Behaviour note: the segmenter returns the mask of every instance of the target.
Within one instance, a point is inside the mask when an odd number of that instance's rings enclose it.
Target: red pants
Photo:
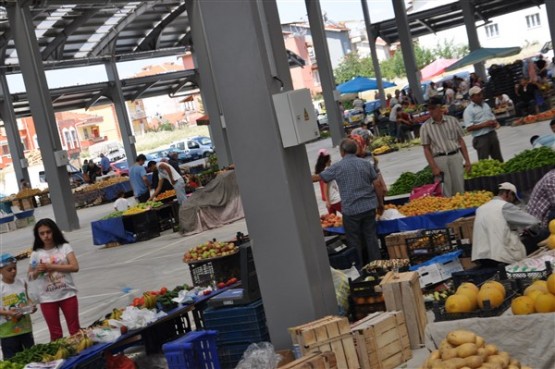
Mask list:
[[[337,212],[341,212],[341,202],[337,202],[339,203],[331,204],[332,205],[328,208],[328,213],[330,214],[334,214],[334,216]]]
[[[79,332],[80,328],[78,309],[78,301],[76,296],[74,296],[63,300],[54,302],[42,303],[40,305],[41,310],[47,324],[50,334],[51,342],[63,337],[63,331],[61,325],[59,310],[62,310],[68,326],[69,334],[73,335]]]

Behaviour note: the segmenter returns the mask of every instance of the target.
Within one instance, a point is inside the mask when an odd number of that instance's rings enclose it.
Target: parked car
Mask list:
[[[127,159],[121,159],[117,161],[110,163],[110,164],[112,171],[121,176],[129,176],[129,168],[128,164]]]
[[[78,186],[84,183],[85,183],[84,177],[82,171],[71,164],[67,164],[66,167],[67,172],[70,179],[70,182],[72,186]],[[39,181],[43,183],[47,183],[47,180],[45,171],[43,170],[44,171],[39,171]]]
[[[214,147],[212,142],[209,137],[201,136],[193,136],[180,141],[176,141],[170,145],[170,148],[180,149],[191,153],[193,160],[208,156],[214,152]]]

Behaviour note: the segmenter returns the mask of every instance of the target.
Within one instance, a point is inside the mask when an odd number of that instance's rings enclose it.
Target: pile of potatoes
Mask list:
[[[432,352],[427,359],[421,369],[531,369],[529,366],[521,366],[518,360],[512,359],[508,353],[499,351],[495,345],[486,343],[483,338],[470,331],[462,330],[457,330],[448,333],[446,339],[441,342],[438,350]]]

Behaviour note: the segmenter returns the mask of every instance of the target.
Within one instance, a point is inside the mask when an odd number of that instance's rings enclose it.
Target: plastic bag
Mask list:
[[[396,209],[386,209],[382,214],[380,217],[380,220],[390,220],[404,218],[407,217],[401,213]]]
[[[236,367],[236,369],[258,369],[262,368],[267,369],[276,369],[282,358],[281,355],[276,354],[273,345],[268,342],[262,342],[260,343],[254,343],[248,346],[247,350],[245,351],[241,360]]]
[[[136,366],[133,360],[129,358],[124,355],[117,355],[113,356],[108,356],[106,359],[106,368],[109,369],[136,369]]]
[[[435,196],[439,197],[443,196],[442,185],[441,187],[441,182],[434,182],[436,183],[424,185],[420,187],[414,188],[411,192],[409,199],[412,200],[424,197],[425,196]]]
[[[118,339],[121,335],[121,330],[119,329],[109,328],[95,328],[88,332],[88,336],[95,342],[108,343],[113,342]]]
[[[136,329],[146,327],[150,323],[155,321],[161,317],[168,315],[164,312],[156,312],[151,310],[143,309],[139,309],[135,307],[129,306],[122,312],[121,320],[110,320],[108,324],[118,327],[125,325],[129,329]]]
[[[330,267],[331,270],[337,301],[339,308],[344,312],[348,311],[349,307],[348,301],[348,297],[350,293],[348,278],[346,274],[339,270]]]

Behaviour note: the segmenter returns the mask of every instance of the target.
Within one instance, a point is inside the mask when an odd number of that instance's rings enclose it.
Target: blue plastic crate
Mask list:
[[[203,314],[205,322],[210,320],[219,319],[235,319],[238,321],[243,321],[243,319],[247,319],[252,318],[261,312],[263,313],[264,311],[262,303],[260,299],[252,303],[244,306],[238,306],[219,308],[209,308],[205,310]]]
[[[227,318],[222,317],[220,318],[204,318],[205,325],[208,329],[212,329],[220,331],[226,331],[238,329],[244,329],[245,326],[258,325],[258,326],[267,324],[266,323],[265,315],[263,311],[260,311],[253,314],[247,315],[243,317]]]
[[[242,343],[240,344],[236,344],[220,345],[218,348],[218,352],[220,363],[222,369],[235,369],[238,363],[241,359],[244,353],[250,344],[251,343]]]
[[[226,324],[222,323],[220,324],[214,324],[213,322],[209,323],[205,322],[205,328],[213,330],[217,330],[220,334],[228,332],[233,332],[239,330],[259,330],[266,329],[266,322],[264,320],[260,321],[247,323],[240,323],[238,322],[230,324]]]
[[[217,351],[216,340],[217,331],[194,331],[169,343],[163,344],[163,349],[168,365],[169,369],[221,369]]]
[[[267,327],[250,330],[238,330],[230,332],[218,332],[217,339],[218,344],[243,343],[253,343],[265,341],[269,341],[269,335]]]

